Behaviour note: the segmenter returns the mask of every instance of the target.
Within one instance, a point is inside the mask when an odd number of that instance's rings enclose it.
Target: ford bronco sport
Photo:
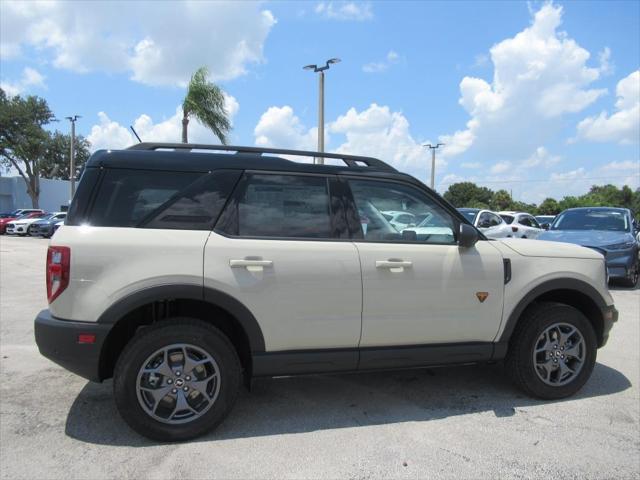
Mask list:
[[[46,261],[46,279],[49,307],[35,318],[35,339],[42,354],[71,371],[95,382],[113,377],[113,391],[120,414],[134,430],[155,440],[172,441],[189,439],[209,431],[229,414],[242,383],[256,377],[360,371],[503,361],[514,383],[528,394],[543,399],[563,398],[581,389],[593,371],[597,349],[603,346],[618,315],[608,292],[604,257],[594,250],[573,245],[522,239],[488,240],[453,207],[419,181],[374,158],[246,147],[143,143],[121,151],[98,151],[88,160],[65,223],[51,240]],[[401,211],[430,217],[428,226],[415,231],[393,228],[383,211]],[[296,155],[325,159],[333,164],[308,164],[286,159]]]

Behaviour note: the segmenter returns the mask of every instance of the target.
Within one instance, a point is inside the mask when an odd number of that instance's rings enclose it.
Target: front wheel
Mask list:
[[[637,286],[640,274],[640,263],[636,263],[633,268],[629,271],[628,275],[622,280],[623,285],[627,287],[633,288]]]
[[[202,435],[215,427],[226,417],[236,400],[241,382],[241,366],[235,349],[227,337],[216,328],[202,321],[186,318],[172,318],[141,329],[128,344],[118,360],[114,374],[114,394],[118,410],[130,427],[142,435],[155,440],[166,441],[182,441]]]
[[[577,392],[588,380],[595,365],[597,349],[597,341],[593,327],[587,318],[578,310],[568,305],[552,302],[544,302],[528,308],[520,320],[511,340],[505,364],[508,373],[516,385],[531,396],[543,399],[556,399],[570,396]]]

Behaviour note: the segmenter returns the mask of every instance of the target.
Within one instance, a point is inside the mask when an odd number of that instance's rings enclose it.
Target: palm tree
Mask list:
[[[225,106],[225,101],[223,91],[216,85],[208,81],[208,69],[205,67],[200,67],[193,75],[189,83],[187,92],[183,104],[182,135],[182,143],[188,143],[188,136],[187,131],[190,117],[194,117],[207,127],[211,129],[220,140],[222,144],[226,144],[229,131],[231,126]]]

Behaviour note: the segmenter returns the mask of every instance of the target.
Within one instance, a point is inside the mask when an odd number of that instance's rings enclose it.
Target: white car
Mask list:
[[[425,217],[417,226],[404,229],[402,232],[404,238],[410,238],[411,234],[410,232],[416,232],[415,241],[423,242],[426,241],[432,241],[434,242],[440,240],[444,243],[453,240],[453,233],[450,227],[447,226],[446,221],[434,213],[428,213]]]
[[[512,227],[513,237],[518,238],[528,238],[535,239],[544,231],[534,216],[524,212],[502,211],[498,213],[506,223]]]
[[[464,215],[468,220],[486,236],[489,238],[509,238],[515,236],[513,230],[503,219],[499,214],[488,210],[469,208],[459,208],[458,211]]]
[[[9,235],[17,235],[24,236],[30,234],[30,228],[33,223],[37,221],[51,219],[62,219],[66,216],[66,212],[52,212],[39,217],[25,218],[21,219],[17,219],[7,224],[6,229],[6,233]]]
[[[400,232],[411,225],[416,225],[416,219],[415,215],[409,212],[403,211],[381,211],[386,220],[399,232]]]
[[[504,361],[506,372],[523,391],[536,398],[554,400],[575,394],[587,381],[595,367],[597,350],[604,345],[618,315],[607,287],[605,261],[600,252],[572,244],[516,239],[487,240],[443,199],[416,179],[375,158],[252,147],[141,143],[127,150],[97,150],[87,162],[64,224],[51,239],[47,254],[45,281],[49,307],[37,315],[33,332],[41,353],[71,371],[97,382],[112,377],[115,405],[127,423],[138,433],[160,441],[181,441],[201,435],[218,425],[231,410],[242,386],[257,377],[381,370]],[[396,231],[381,211],[409,211],[417,218],[429,211],[425,235]],[[263,154],[343,159],[347,167],[335,169]],[[49,400],[54,402],[70,383],[50,384]],[[232,151],[236,154],[194,152],[193,148]]]

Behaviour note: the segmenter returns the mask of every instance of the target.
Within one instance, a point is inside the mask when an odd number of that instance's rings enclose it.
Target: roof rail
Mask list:
[[[398,172],[395,168],[381,160],[372,157],[368,157],[334,153],[322,153],[318,152],[264,147],[253,147],[222,145],[195,144],[187,143],[166,143],[142,142],[129,147],[128,150],[145,150],[150,151],[162,149],[189,150],[207,150],[234,151],[238,153],[248,153],[261,155],[265,153],[281,154],[286,155],[316,157],[336,159],[342,160],[348,167],[359,167],[358,163],[362,163],[369,167],[392,172]]]

